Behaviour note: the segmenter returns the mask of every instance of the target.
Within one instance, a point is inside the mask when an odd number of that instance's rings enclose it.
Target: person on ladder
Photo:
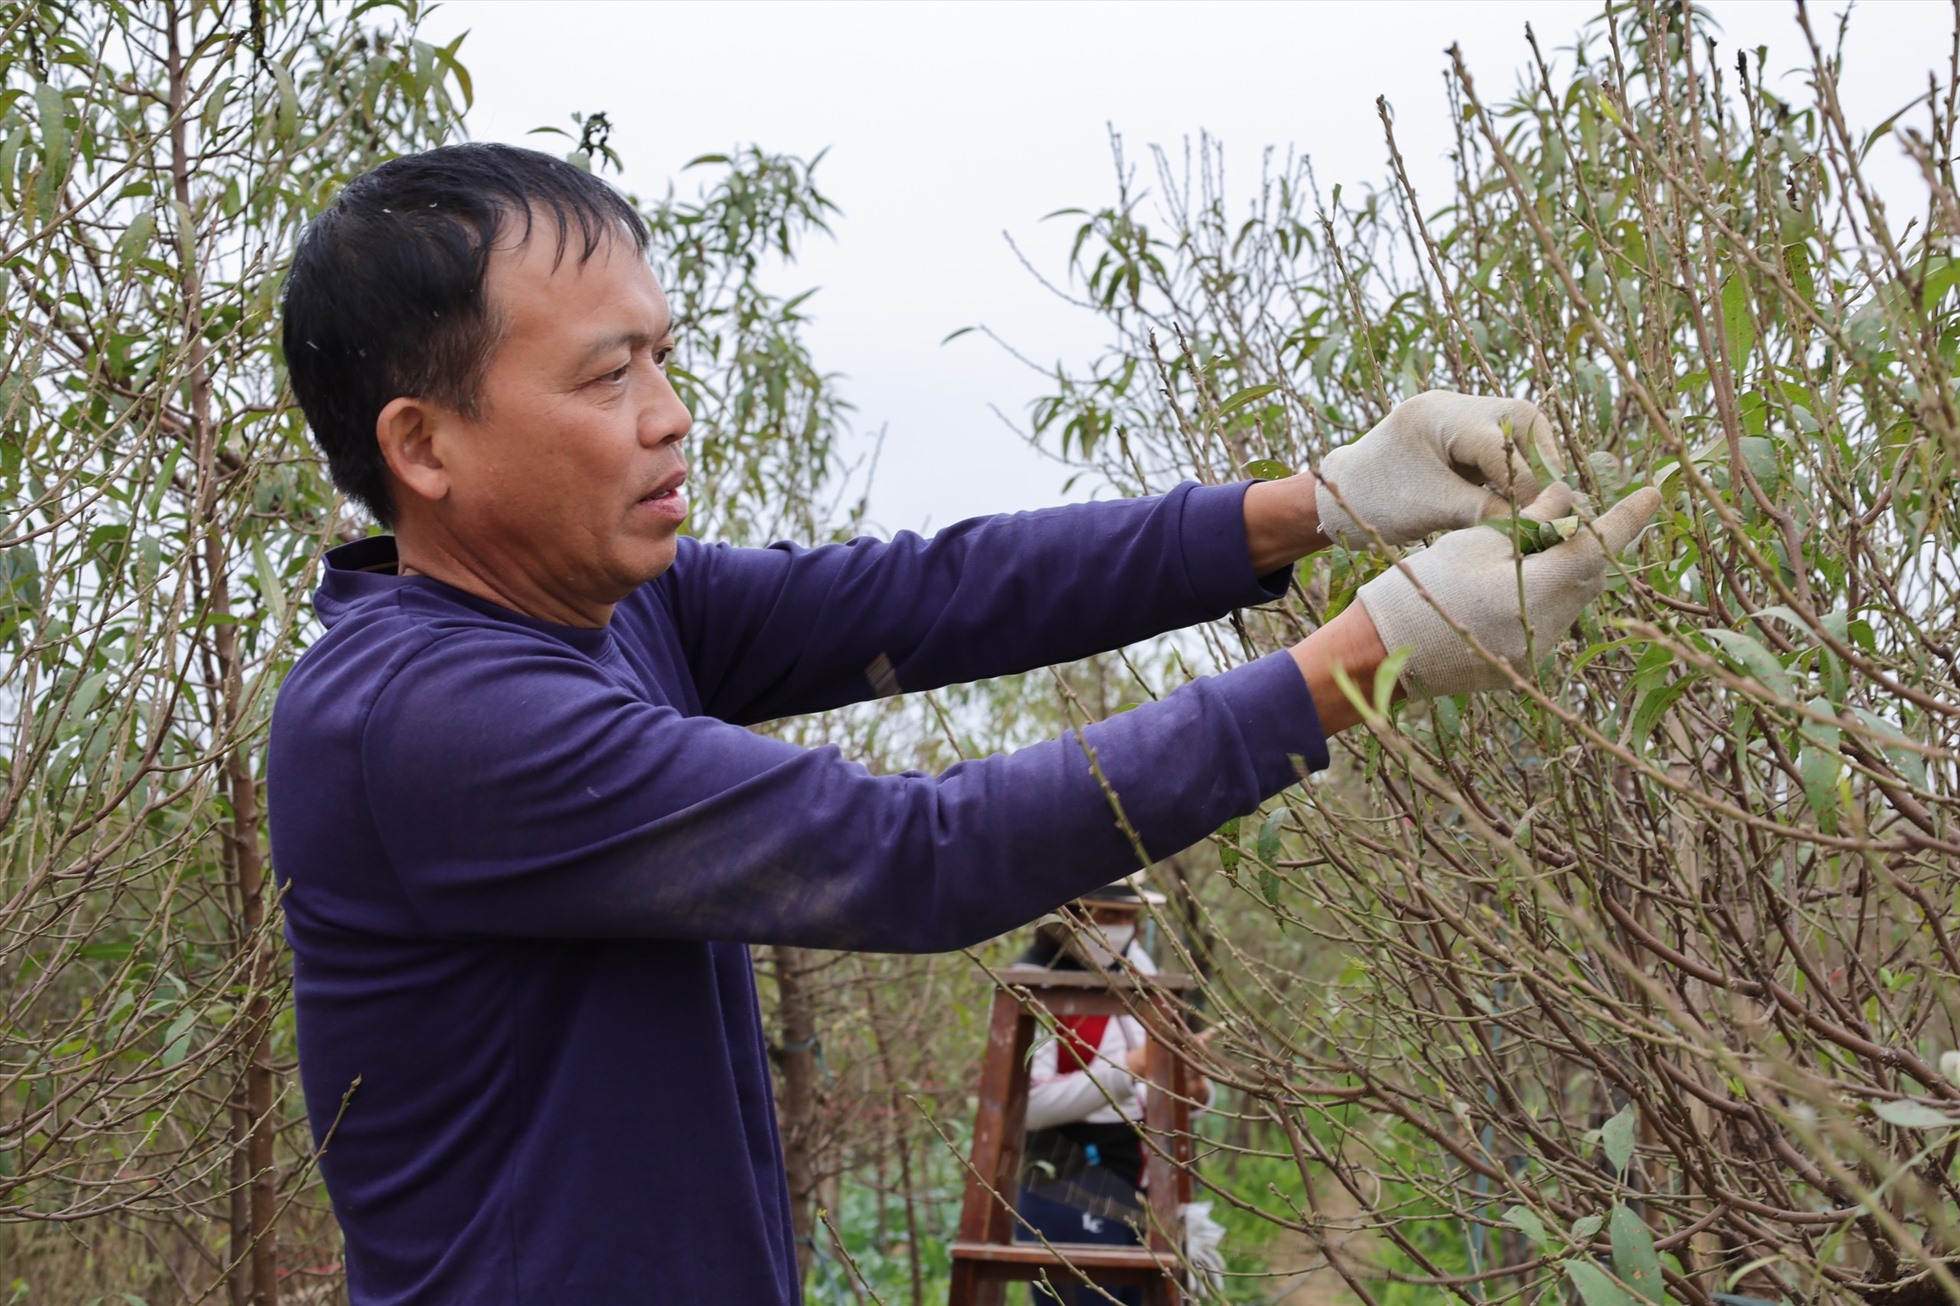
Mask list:
[[[1136,1016],[1123,1015],[1058,1017],[1055,1036],[1038,1042],[1031,1059],[1026,1123],[1028,1134],[1018,1212],[1025,1224],[1017,1229],[1018,1240],[1115,1245],[1139,1245],[1146,1216],[1144,1186],[1145,1143],[1138,1127],[1144,1116],[1147,1032]],[[1142,872],[1080,896],[1036,928],[1034,940],[1016,964],[1062,970],[1129,970],[1153,976],[1157,968],[1138,938],[1142,907],[1164,903],[1163,895],[1140,887]],[[1129,1306],[1141,1303],[1140,1289],[1059,1283],[1032,1287],[1035,1306],[1105,1306],[1110,1298]],[[1198,1091],[1208,1101],[1209,1085],[1199,1078]]]

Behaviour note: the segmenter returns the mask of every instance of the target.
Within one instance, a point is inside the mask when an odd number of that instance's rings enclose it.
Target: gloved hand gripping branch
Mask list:
[[[1356,595],[1374,623],[1384,648],[1412,650],[1400,676],[1404,688],[1413,695],[1434,697],[1509,686],[1504,670],[1478,652],[1450,621],[1515,670],[1528,671],[1532,656],[1541,656],[1603,588],[1610,561],[1626,549],[1653,518],[1662,500],[1658,490],[1642,487],[1597,519],[1580,525],[1572,539],[1540,552],[1520,555],[1509,533],[1480,526],[1450,532],[1431,547],[1407,554],[1399,565],[1364,585]],[[1535,503],[1521,515],[1539,518],[1541,504]]]
[[[1571,513],[1575,496],[1561,480],[1540,487],[1525,451],[1527,443],[1551,469],[1561,465],[1548,422],[1529,401],[1430,391],[1400,403],[1387,417],[1358,440],[1331,452],[1319,466],[1316,499],[1321,528],[1327,537],[1352,549],[1368,549],[1376,540],[1396,546],[1414,543],[1432,534],[1511,514],[1514,505],[1547,522]]]
[[[1585,501],[1560,479],[1540,485],[1529,452],[1556,475],[1561,463],[1550,426],[1536,406],[1524,400],[1430,391],[1403,402],[1360,439],[1329,454],[1317,471],[1316,505],[1323,534],[1351,549],[1414,543],[1438,531],[1451,532],[1362,587],[1358,596],[1386,649],[1411,652],[1401,675],[1403,689],[1419,696],[1441,696],[1510,686],[1504,664],[1523,672],[1602,590],[1610,561],[1628,546],[1657,512],[1660,494],[1641,488],[1595,521],[1583,521]]]

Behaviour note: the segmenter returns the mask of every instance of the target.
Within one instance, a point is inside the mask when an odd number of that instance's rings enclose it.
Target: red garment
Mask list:
[[[1088,1070],[1103,1040],[1110,1017],[1106,1015],[1060,1017],[1058,1021],[1059,1044],[1057,1073],[1064,1074]]]

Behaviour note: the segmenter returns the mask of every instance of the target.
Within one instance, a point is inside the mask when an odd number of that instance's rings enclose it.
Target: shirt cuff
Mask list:
[[[1289,653],[1280,650],[1217,676],[1210,682],[1225,695],[1254,769],[1260,801],[1300,781],[1303,774],[1327,769],[1330,761],[1329,749],[1311,693],[1297,664]]]
[[[1283,596],[1293,573],[1289,565],[1262,576],[1254,576],[1246,533],[1243,500],[1253,480],[1218,486],[1192,486],[1186,494],[1180,524],[1180,540],[1188,582],[1194,594],[1204,599],[1221,601],[1234,608],[1268,603]]]

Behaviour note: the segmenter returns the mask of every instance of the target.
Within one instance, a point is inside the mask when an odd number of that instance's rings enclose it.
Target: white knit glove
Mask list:
[[[1448,533],[1430,547],[1406,555],[1401,566],[1366,583],[1357,594],[1387,650],[1412,649],[1400,679],[1412,696],[1435,697],[1510,686],[1511,680],[1444,620],[1439,608],[1491,652],[1522,672],[1528,672],[1528,651],[1542,658],[1603,587],[1610,559],[1621,553],[1653,518],[1662,500],[1657,489],[1642,488],[1553,548],[1519,558],[1508,531],[1480,525]]]
[[[1375,542],[1363,523],[1392,545],[1413,543],[1437,531],[1470,526],[1491,517],[1510,514],[1513,497],[1519,507],[1533,506],[1543,521],[1563,516],[1570,510],[1570,489],[1557,481],[1541,493],[1523,450],[1529,440],[1553,468],[1559,465],[1550,427],[1533,403],[1431,390],[1400,403],[1385,419],[1357,441],[1330,452],[1318,470],[1317,508],[1326,537],[1351,548],[1366,549]]]

